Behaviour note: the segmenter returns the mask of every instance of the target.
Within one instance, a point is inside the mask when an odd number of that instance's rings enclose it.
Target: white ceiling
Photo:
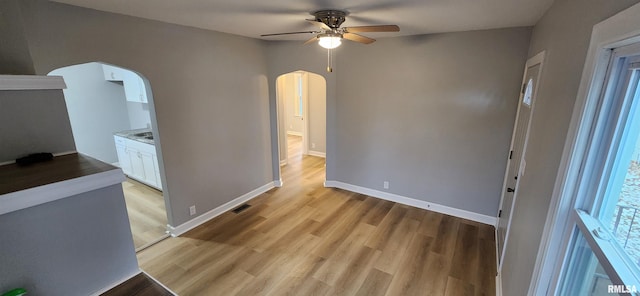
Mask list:
[[[555,0],[315,0],[307,1],[285,0],[102,0],[50,0],[57,2],[138,17],[257,38],[262,34],[296,31],[316,30],[304,20],[314,18],[308,13],[323,9],[347,10],[350,14],[343,26],[351,26],[385,24],[398,24],[402,30],[398,33],[381,33],[364,35],[378,38],[384,37],[486,29],[534,25]],[[311,37],[306,35],[261,38],[269,40],[302,40]]]

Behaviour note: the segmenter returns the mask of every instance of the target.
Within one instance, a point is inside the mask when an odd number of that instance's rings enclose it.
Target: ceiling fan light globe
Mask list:
[[[341,37],[335,36],[323,36],[318,38],[318,44],[322,47],[328,49],[332,49],[336,48],[341,45]]]

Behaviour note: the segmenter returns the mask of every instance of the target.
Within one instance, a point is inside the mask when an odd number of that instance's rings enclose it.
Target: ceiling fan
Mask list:
[[[307,44],[317,41],[321,47],[328,49],[328,64],[327,71],[332,72],[331,65],[331,50],[341,45],[343,39],[365,44],[370,44],[377,40],[359,34],[357,33],[374,32],[399,32],[400,28],[396,25],[378,25],[366,26],[340,27],[346,19],[348,12],[339,10],[321,10],[310,14],[316,18],[307,21],[318,27],[319,31],[304,31],[268,34],[261,35],[261,37],[265,37],[285,35],[302,34],[314,34],[316,35],[304,43]]]

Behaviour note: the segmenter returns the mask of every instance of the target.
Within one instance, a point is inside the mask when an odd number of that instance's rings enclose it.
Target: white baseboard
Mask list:
[[[496,260],[496,265],[497,269],[496,280],[496,296],[502,296],[502,290],[501,271],[501,267],[499,261],[500,260],[499,255],[498,246],[496,242],[496,251],[495,249],[496,255],[495,254]],[[498,240],[497,227],[496,225],[494,232],[494,241],[497,242]]]
[[[313,151],[309,150],[308,153],[308,155],[319,157],[326,158],[326,153],[324,152]]]
[[[275,181],[268,183],[226,203],[178,226],[174,227],[168,225],[167,227],[171,236],[176,237],[218,216],[250,200],[275,187]]]
[[[498,273],[496,277],[496,296],[502,296],[502,288],[501,273]]]
[[[280,162],[280,166],[288,165],[287,164],[287,160],[285,159],[286,160],[281,160]]]
[[[138,270],[124,277],[117,281],[112,283],[105,287],[95,292],[90,294],[92,296],[98,296],[103,294],[121,284],[134,277],[142,272],[142,270],[138,269]]]
[[[350,184],[337,181],[325,181],[324,186],[327,187],[334,187],[386,200],[437,212],[490,225],[494,226],[496,222],[496,218],[491,216],[481,214],[464,210],[429,202],[406,197],[391,193],[376,190],[368,188]]]
[[[300,136],[300,137],[304,135],[300,132],[292,131],[287,131],[287,134],[290,135],[296,136]]]
[[[283,185],[283,183],[282,179],[281,179],[274,181],[274,186],[277,187],[282,187]]]

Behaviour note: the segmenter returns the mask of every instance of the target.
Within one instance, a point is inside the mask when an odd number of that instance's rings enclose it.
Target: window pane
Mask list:
[[[637,265],[640,260],[640,166],[639,162],[640,152],[640,140],[635,145],[632,159],[629,162],[618,197],[611,223],[609,225],[611,230],[619,244],[624,248],[626,252]]]
[[[527,82],[525,91],[523,97],[523,103],[529,106],[531,105],[532,94],[534,85],[533,84],[533,79],[529,79],[529,81]]]
[[[594,254],[581,232],[576,229],[575,241],[570,255],[569,268],[565,270],[562,281],[561,292],[557,295],[587,295],[591,296],[612,295],[609,290],[614,288],[610,280],[606,273]]]
[[[638,88],[638,71],[632,71],[626,89],[623,93],[625,100],[618,129],[617,143],[615,153],[612,157],[610,173],[604,176],[608,178],[605,183],[606,187],[600,217],[602,224],[606,225],[614,236],[619,245],[629,257],[636,267],[640,266],[640,140],[640,92]]]

